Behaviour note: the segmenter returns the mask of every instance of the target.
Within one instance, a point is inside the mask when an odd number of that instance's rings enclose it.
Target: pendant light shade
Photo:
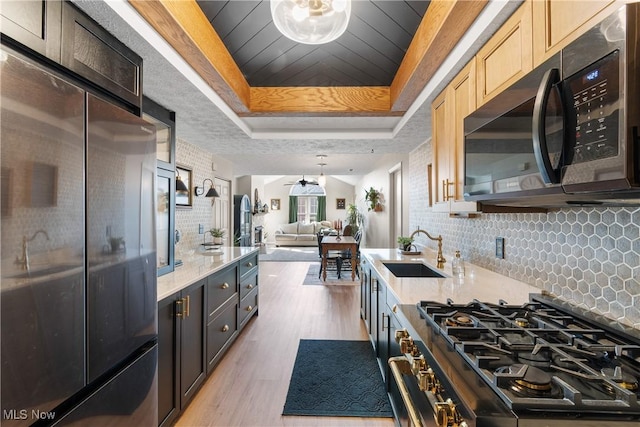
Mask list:
[[[351,0],[270,0],[272,18],[275,25],[282,34],[292,40],[300,43],[314,45],[327,43],[336,39],[345,32],[350,18],[351,8]]]
[[[212,180],[208,178],[207,178],[203,180],[203,185],[201,186],[196,186],[194,190],[195,195],[197,196],[201,196],[204,192],[206,182],[209,181],[211,185],[209,189],[205,195],[206,198],[217,198],[221,196],[219,194],[214,187],[214,184]]]
[[[175,187],[176,185],[176,192],[184,193],[188,193],[189,191],[186,185],[179,175],[177,175],[176,178]]]
[[[325,163],[319,163],[321,170],[321,172],[318,178],[318,183],[320,186],[325,187],[326,185],[326,177],[323,172],[323,166],[327,164]]]

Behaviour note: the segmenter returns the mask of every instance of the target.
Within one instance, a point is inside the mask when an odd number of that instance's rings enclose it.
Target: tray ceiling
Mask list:
[[[199,0],[198,4],[233,58],[250,86],[390,86],[418,27],[429,5],[430,1],[379,1],[357,0],[352,3],[352,12],[347,31],[334,42],[321,45],[309,45],[297,43],[282,35],[272,22],[269,1],[221,1]]]

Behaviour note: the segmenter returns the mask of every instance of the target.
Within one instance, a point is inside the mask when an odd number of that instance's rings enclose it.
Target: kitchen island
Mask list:
[[[171,425],[194,396],[250,320],[258,314],[258,247],[222,247],[212,251],[201,250],[183,258],[183,263],[174,272],[158,277],[158,415],[159,425]]]

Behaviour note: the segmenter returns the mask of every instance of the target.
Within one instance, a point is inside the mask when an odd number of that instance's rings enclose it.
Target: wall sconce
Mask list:
[[[204,192],[205,181],[210,181],[211,185],[205,196],[205,197],[210,198],[220,197],[219,193],[218,193],[214,187],[213,181],[207,178],[203,180],[203,184],[201,187],[195,186],[194,191],[196,196],[201,196]]]

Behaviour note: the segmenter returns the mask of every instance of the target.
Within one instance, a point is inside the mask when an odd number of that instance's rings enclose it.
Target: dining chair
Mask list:
[[[333,270],[331,267],[335,266],[335,270],[337,271],[337,278],[340,279],[341,277],[341,269],[343,261],[341,255],[341,251],[334,250],[330,250],[327,254],[327,271]],[[319,251],[321,263],[320,264],[319,274],[318,279],[322,276],[323,269],[322,256],[323,251],[322,246],[322,240],[324,236],[324,233],[318,231],[317,235]]]
[[[356,267],[356,274],[359,278],[359,273],[360,255],[359,248],[362,235],[362,230],[358,229],[353,237],[356,242],[356,255],[355,259]],[[351,270],[351,250],[349,249],[347,250],[341,251],[342,266],[344,266],[346,270]]]

